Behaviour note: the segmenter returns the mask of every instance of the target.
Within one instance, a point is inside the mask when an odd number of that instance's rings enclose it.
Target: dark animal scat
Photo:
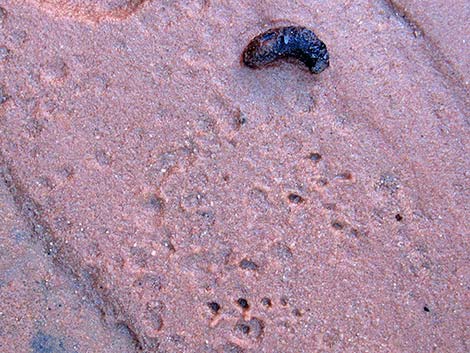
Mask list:
[[[287,58],[291,57],[297,59],[305,64],[313,74],[317,74],[321,72],[329,66],[329,55],[325,44],[317,37],[313,31],[304,27],[289,26],[271,29],[253,38],[243,51],[242,58],[244,64],[251,68],[260,68],[271,63],[280,58]]]

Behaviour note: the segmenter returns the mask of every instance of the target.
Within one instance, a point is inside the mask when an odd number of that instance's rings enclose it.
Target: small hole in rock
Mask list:
[[[318,153],[314,152],[316,153],[311,153],[308,158],[312,161],[315,162],[317,162],[321,160],[322,156]]]
[[[244,309],[248,309],[249,307],[249,305],[246,299],[242,298],[239,298],[237,301],[238,305],[242,308]]]
[[[304,200],[301,196],[297,194],[292,193],[290,194],[289,194],[288,198],[290,202],[298,204],[303,202]]]
[[[258,269],[258,265],[254,262],[246,258],[242,260],[241,260],[239,264],[240,268],[248,270],[252,270],[254,271]]]
[[[239,129],[245,125],[246,125],[247,121],[247,115],[239,109],[236,114],[235,119],[235,125],[237,129]]]
[[[402,218],[401,214],[396,214],[395,217],[396,220],[400,222],[401,221],[403,220],[403,216]]]
[[[237,124],[240,126],[242,126],[246,124],[247,123],[247,119],[246,116],[242,115],[237,119]]]
[[[430,308],[429,310],[428,306],[424,306],[423,309],[425,312],[430,312]]]
[[[338,230],[340,230],[344,228],[344,225],[338,221],[334,221],[333,223],[332,221],[332,227]]]
[[[263,305],[267,307],[272,307],[272,303],[271,299],[270,299],[266,297],[261,300],[262,305]]]
[[[148,200],[148,205],[152,208],[156,210],[162,210],[164,206],[164,202],[163,198],[159,197],[155,195],[151,195]]]
[[[212,312],[212,313],[217,314],[219,311],[221,307],[220,306],[217,302],[211,302],[207,303],[208,306]]]
[[[250,327],[248,325],[244,324],[238,324],[237,327],[238,330],[242,332],[242,333],[246,335],[249,334],[250,330]]]

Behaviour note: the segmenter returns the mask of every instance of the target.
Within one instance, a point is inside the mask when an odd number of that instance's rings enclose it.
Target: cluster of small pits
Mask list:
[[[235,330],[245,335],[249,335],[251,333],[253,326],[259,331],[262,331],[264,326],[262,320],[253,317],[249,320],[239,320],[235,326]],[[217,301],[212,301],[207,303],[208,308],[213,315],[218,315],[221,313],[222,307]],[[240,297],[234,303],[239,307],[245,312],[250,309],[250,304],[246,298]],[[260,301],[261,305],[267,309],[273,307],[273,301],[267,297],[263,297]],[[292,311],[292,315],[298,317],[302,317],[302,311],[295,307]],[[281,306],[286,307],[288,304],[288,299],[284,296],[282,296],[279,301]],[[261,334],[258,332],[256,335],[257,337]]]

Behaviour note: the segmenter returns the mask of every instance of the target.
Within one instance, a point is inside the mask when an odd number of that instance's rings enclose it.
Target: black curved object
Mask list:
[[[314,32],[304,27],[288,26],[271,29],[253,38],[243,51],[242,58],[244,64],[249,67],[254,68],[260,68],[280,58],[292,57],[297,59],[306,65],[312,73],[317,74],[321,72],[329,66],[329,55],[325,44],[316,36]]]

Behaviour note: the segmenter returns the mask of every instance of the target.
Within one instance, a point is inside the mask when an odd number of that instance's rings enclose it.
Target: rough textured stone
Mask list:
[[[144,351],[191,352],[356,352],[361,351],[468,352],[468,317],[465,300],[470,284],[468,223],[470,152],[468,89],[468,45],[462,42],[468,35],[467,17],[454,14],[459,7],[435,0],[426,12],[417,2],[325,1],[265,2],[241,0],[225,1],[150,1],[8,0],[1,3],[0,46],[8,48],[8,59],[0,62],[0,86],[8,97],[0,107],[0,150],[3,165],[12,167],[6,182],[19,212],[46,254],[36,260],[52,259],[50,282],[83,288],[85,299],[69,299],[105,316],[107,325],[119,325]],[[255,71],[240,65],[240,54],[250,39],[272,26],[297,25],[312,28],[329,48],[330,67],[315,77],[301,66],[283,62]],[[16,333],[31,346],[73,349],[76,335],[36,325],[34,331],[27,326]],[[33,296],[27,292],[10,293],[19,303],[33,302]],[[446,7],[442,14],[451,25],[438,27],[436,8]],[[250,259],[258,266],[254,271],[239,267],[241,259]],[[25,277],[29,281],[43,277],[41,269]],[[456,28],[462,29],[456,41],[446,41]],[[241,309],[236,300],[245,297],[250,307]],[[96,321],[96,337],[107,328]],[[1,341],[11,345],[11,338],[0,331]],[[216,313],[206,304],[214,302],[220,307]],[[86,334],[90,326],[80,326],[76,331]],[[8,258],[21,251],[14,248]]]

